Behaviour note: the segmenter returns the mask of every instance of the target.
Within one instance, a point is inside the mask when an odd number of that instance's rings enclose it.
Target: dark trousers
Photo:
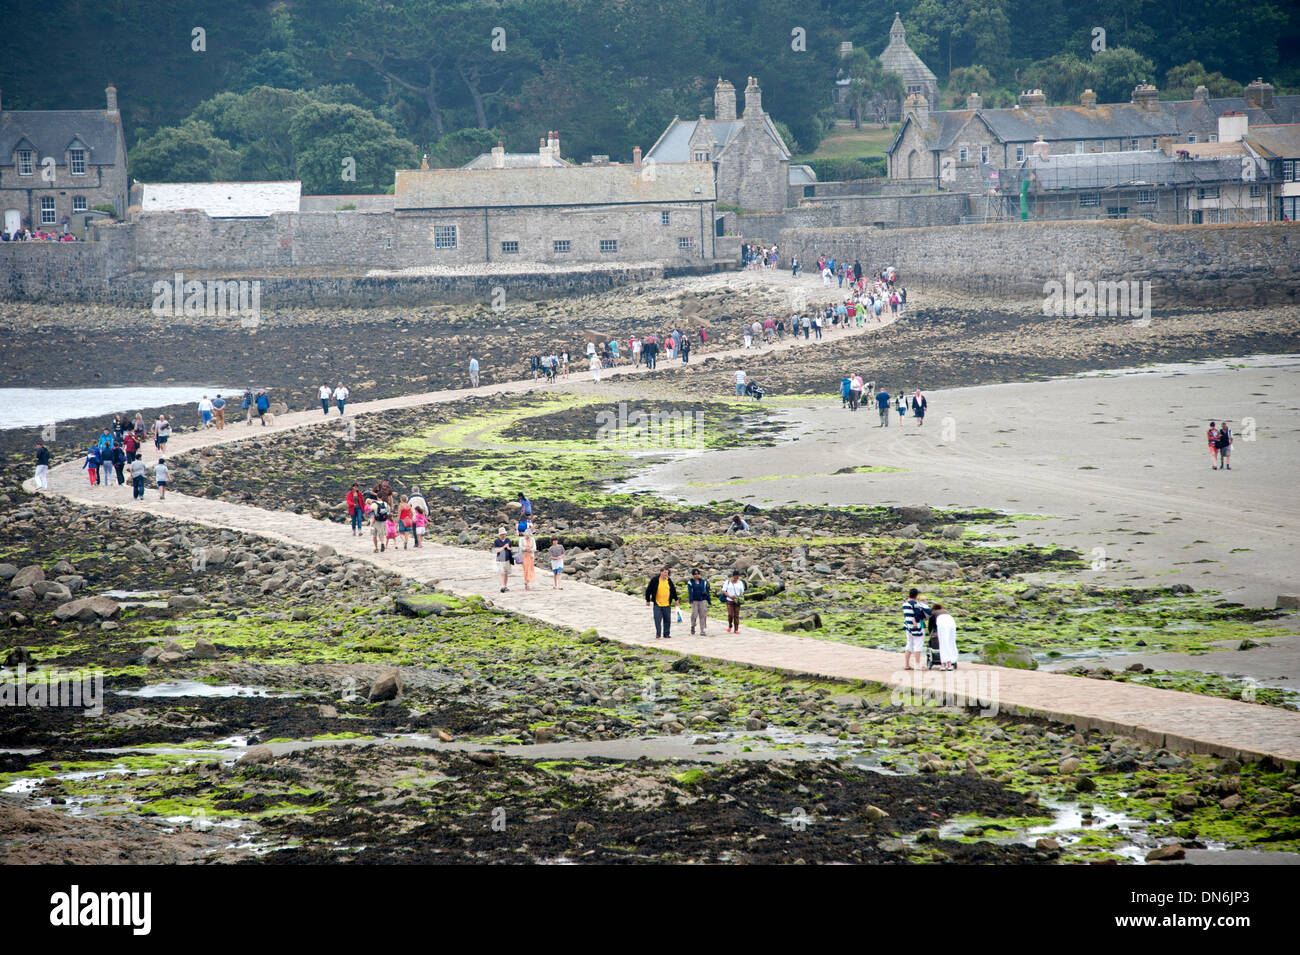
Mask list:
[[[657,636],[670,637],[672,606],[662,607],[656,603],[653,605],[654,623]]]
[[[346,399],[337,399],[337,405],[340,415],[342,415],[345,413],[345,409]]]
[[[133,492],[133,499],[144,499],[144,494],[145,480],[143,476],[138,476],[132,478]]]
[[[322,407],[323,413],[328,416],[329,404],[329,398],[321,398],[320,400]]]
[[[119,486],[125,484],[124,471],[124,464],[115,464],[114,466],[116,474],[117,482]]]

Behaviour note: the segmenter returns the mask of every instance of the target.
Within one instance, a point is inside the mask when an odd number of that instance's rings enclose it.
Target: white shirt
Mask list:
[[[327,386],[322,386],[319,391],[319,398],[324,399],[329,399],[331,396],[331,389]]]
[[[940,612],[935,618],[937,637],[938,635],[941,662],[946,664],[957,661],[956,635],[956,626],[953,617],[946,612]]]
[[[213,410],[212,402],[205,397],[198,404],[198,409],[200,412],[207,411],[209,412]]]
[[[155,473],[156,481],[161,482],[167,482],[169,479],[167,467],[163,464],[157,464],[155,467]]]
[[[346,386],[341,385],[333,391],[333,395],[335,399],[347,401],[350,393],[349,390]]]
[[[743,580],[737,580],[733,581],[729,579],[722,585],[722,591],[725,596],[733,599],[742,598],[745,588]]]
[[[743,370],[738,370],[735,374],[735,380],[736,384],[741,385],[745,384],[746,374]]]

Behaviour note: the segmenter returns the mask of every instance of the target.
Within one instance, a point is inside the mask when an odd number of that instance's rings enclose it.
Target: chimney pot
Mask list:
[[[642,168],[642,150],[639,145],[633,148],[633,163],[632,161],[633,171],[639,173]]]

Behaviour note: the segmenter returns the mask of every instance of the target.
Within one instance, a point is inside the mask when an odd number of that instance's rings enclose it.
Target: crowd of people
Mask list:
[[[893,396],[882,384],[877,391],[876,382],[864,381],[863,376],[856,372],[841,378],[842,407],[855,411],[865,404],[874,402],[880,417],[880,427],[888,427],[891,408],[898,413],[900,427],[909,410],[919,426],[923,426],[928,406],[928,398],[918,386],[910,396],[903,391]]]
[[[39,227],[35,230],[24,228],[15,232],[0,231],[0,241],[27,241],[50,242],[73,242],[80,241],[75,235],[67,231],[60,234],[53,232],[47,232]]]

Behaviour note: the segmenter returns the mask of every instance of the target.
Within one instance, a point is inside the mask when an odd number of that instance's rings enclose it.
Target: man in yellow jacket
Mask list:
[[[650,578],[645,591],[645,598],[648,607],[652,607],[656,634],[656,639],[667,639],[671,636],[670,632],[672,612],[677,603],[678,597],[675,583],[671,580],[668,566],[663,566],[657,576]]]

